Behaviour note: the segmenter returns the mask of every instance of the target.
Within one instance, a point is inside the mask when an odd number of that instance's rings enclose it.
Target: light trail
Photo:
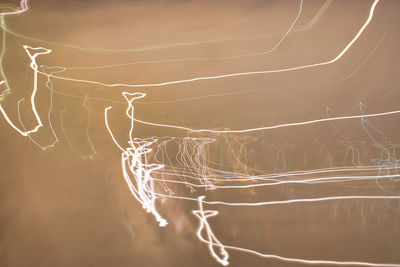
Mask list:
[[[294,67],[285,68],[281,69],[270,70],[254,71],[242,72],[226,74],[211,76],[207,76],[171,81],[163,82],[159,83],[139,84],[135,84],[115,83],[111,84],[88,80],[77,79],[53,75],[42,72],[38,70],[37,65],[36,67],[31,64],[31,68],[34,68],[36,72],[49,77],[67,81],[79,82],[91,84],[95,84],[107,87],[127,87],[132,88],[153,87],[157,87],[180,84],[196,82],[198,81],[211,80],[228,78],[245,76],[254,75],[261,75],[286,72],[312,68],[319,67],[335,63],[336,62],[343,57],[343,56],[353,45],[359,38],[364,31],[370,23],[373,17],[376,6],[380,0],[375,0],[371,6],[369,14],[366,21],[364,23],[353,38],[344,48],[337,56],[330,60],[318,63],[310,64]]]
[[[259,175],[251,175],[240,173],[235,173],[227,171],[223,171],[213,168],[207,167],[207,169],[218,175],[224,177],[222,178],[207,177],[207,179],[215,181],[231,182],[260,181],[266,181],[277,182],[282,181],[277,178],[283,178],[301,176],[311,176],[317,174],[331,173],[340,172],[360,172],[365,171],[374,172],[378,171],[382,166],[373,166],[361,166],[358,168],[348,168],[340,167],[325,169],[303,171],[299,171],[276,173],[267,174]],[[183,169],[172,168],[171,170],[163,171],[158,174],[160,174],[184,176],[188,178],[196,180],[201,179],[196,176],[191,175],[191,173],[187,172]],[[394,170],[399,169],[397,165],[386,166],[388,170]],[[363,176],[334,176],[337,177],[353,177],[357,179],[362,179]],[[157,163],[162,164],[158,160]],[[165,166],[163,167],[167,168],[170,166]],[[373,177],[377,177],[375,174]]]
[[[387,189],[378,182],[383,180],[388,183],[400,181],[398,161],[388,148],[388,144],[380,144],[366,126],[367,119],[400,114],[400,110],[367,114],[355,115],[340,116],[244,129],[228,130],[196,129],[182,126],[144,121],[135,117],[135,104],[139,104],[138,99],[144,98],[146,94],[139,92],[125,92],[121,94],[127,104],[125,114],[130,121],[130,125],[126,145],[116,139],[108,117],[112,106],[104,108],[104,123],[112,140],[121,153],[121,165],[123,176],[132,196],[139,202],[146,211],[152,215],[161,227],[168,226],[168,221],[159,210],[158,202],[169,199],[182,200],[198,203],[199,209],[191,211],[199,221],[196,234],[200,241],[206,244],[211,255],[217,262],[225,266],[229,264],[229,250],[237,251],[265,258],[294,263],[319,265],[394,266],[399,267],[399,264],[351,261],[314,260],[286,257],[258,252],[254,250],[223,244],[213,231],[207,219],[220,213],[216,210],[204,210],[203,204],[219,206],[246,207],[297,205],[334,201],[376,200],[389,201],[399,201],[400,196]],[[218,141],[219,134],[239,134],[273,130],[289,127],[300,127],[315,124],[360,119],[363,129],[377,148],[381,150],[381,158],[374,159],[370,162],[377,164],[372,166],[322,168],[299,171],[286,171],[286,163],[283,157],[285,150],[295,145],[291,143],[285,143],[273,151],[277,153],[276,168],[278,160],[283,162],[282,166],[278,166],[280,172],[251,175],[245,160],[241,161],[241,155],[235,155],[234,160],[240,165],[237,171],[234,167],[231,171],[219,169],[224,164],[213,164],[208,158],[208,148]],[[37,125],[31,130],[26,129],[20,113],[20,105],[23,99],[18,101],[18,119],[22,129],[14,124],[0,104],[0,111],[9,125],[20,134],[27,137],[43,150],[54,146],[59,140],[52,125],[53,95],[56,91],[52,79],[98,85],[105,87],[121,87],[127,88],[159,87],[228,78],[288,72],[330,65],[340,60],[359,39],[372,20],[379,0],[374,0],[370,8],[367,18],[354,36],[334,58],[323,62],[272,70],[250,71],[182,79],[157,83],[132,84],[116,83],[108,83],[64,77],[59,74],[68,70],[99,69],[136,64],[153,63],[165,63],[200,60],[233,59],[251,56],[259,56],[274,52],[291,32],[296,32],[295,26],[302,12],[303,0],[299,0],[300,5],[298,12],[288,29],[273,47],[268,51],[226,57],[173,59],[163,61],[139,62],[92,67],[49,67],[37,64],[37,56],[50,54],[52,50],[42,47],[23,46],[30,60],[30,67],[33,71],[33,88],[30,99],[30,103]],[[194,196],[197,188],[208,191],[211,196],[216,189],[235,190],[266,189],[281,186],[300,185],[310,187],[315,185],[352,182],[360,184],[374,179],[381,190],[393,195],[371,194],[350,193],[342,192],[330,196],[290,197],[281,198],[261,196],[263,201],[241,201],[239,196],[232,201],[225,201],[219,194],[207,202],[204,196]],[[44,147],[34,140],[30,134],[37,132],[43,125],[36,106],[36,97],[38,90],[38,74],[47,78],[46,86],[50,92],[50,107],[47,113],[50,128],[55,138],[51,145]],[[135,123],[184,131],[188,134],[203,133],[208,137],[160,137],[134,138]],[[0,13],[3,32],[3,46],[0,57],[2,79],[0,85],[7,87],[0,96],[4,96],[11,90],[3,71],[5,46],[5,32],[20,36],[8,30],[4,22],[4,16],[25,12],[28,8],[28,0],[20,2],[21,9],[5,13]],[[83,107],[89,112],[85,129],[92,157],[96,152],[89,133],[92,117],[91,97],[87,91],[84,96]],[[222,40],[210,40],[202,42],[189,42],[127,50],[133,52],[221,41]],[[327,0],[311,21],[296,31],[308,30],[318,19],[333,0]],[[364,61],[344,79],[353,75],[372,55],[385,37],[386,30],[382,38]],[[167,151],[170,143],[175,142],[177,146],[175,159],[170,158]],[[60,126],[70,146],[79,153],[68,138],[62,122],[63,109],[60,113]],[[245,146],[255,140],[240,140],[239,154],[243,151],[248,155]],[[117,52],[116,50],[98,49],[85,49],[69,45],[65,46],[87,51]],[[353,149],[352,143],[334,126],[336,132],[345,139],[345,144]],[[175,186],[186,186],[188,194],[177,191]],[[174,167],[175,160],[179,167]],[[377,171],[377,175],[370,174]],[[362,165],[359,159],[357,164]]]
[[[388,162],[388,168],[395,170],[395,174],[382,175],[380,171],[381,167],[377,166],[354,168],[338,168],[293,172],[293,174],[302,176],[327,172],[373,170],[379,170],[379,175],[350,175],[319,177],[311,177],[298,180],[286,180],[287,173],[255,176],[239,174],[232,172],[226,172],[225,174],[236,178],[225,179],[224,171],[207,168],[207,163],[204,157],[204,145],[212,143],[216,140],[209,138],[183,138],[183,143],[179,147],[177,159],[185,167],[181,170],[173,168],[168,172],[169,167],[157,160],[157,156],[160,152],[160,146],[178,138],[170,137],[160,140],[156,136],[143,139],[133,137],[134,122],[143,122],[135,118],[133,102],[146,96],[144,93],[132,93],[124,92],[123,96],[128,104],[125,113],[130,120],[128,148],[124,149],[114,137],[108,122],[108,113],[111,107],[105,108],[105,124],[113,141],[122,152],[123,176],[132,194],[142,205],[145,210],[153,215],[160,226],[167,226],[167,221],[159,212],[156,207],[156,200],[174,199],[195,202],[199,202],[199,209],[192,212],[200,221],[197,233],[198,239],[207,244],[211,255],[216,261],[225,266],[229,264],[229,256],[227,249],[236,250],[266,258],[306,264],[315,264],[375,266],[400,266],[400,264],[373,263],[357,261],[344,261],[312,260],[292,258],[269,254],[264,254],[253,250],[237,247],[223,245],[215,235],[207,221],[207,218],[217,215],[219,211],[204,211],[202,204],[238,207],[252,207],[286,205],[296,205],[332,201],[371,200],[400,200],[400,195],[336,195],[332,196],[249,202],[233,202],[218,200],[205,201],[203,197],[193,197],[176,194],[168,184],[184,185],[190,189],[190,193],[194,193],[194,188],[203,188],[207,190],[227,189],[234,190],[283,185],[295,184],[311,186],[315,184],[338,182],[362,181],[384,179],[391,179],[395,180],[399,177],[397,162]],[[331,118],[259,128],[258,130],[269,130],[284,127],[306,125],[313,123],[349,119],[361,119],[363,123],[365,118],[396,114],[400,111],[393,111],[384,113],[366,114]],[[197,130],[181,127],[176,128],[182,130],[199,132],[204,131],[211,134],[230,133],[242,133],[238,131],[225,131]],[[223,185],[215,184],[216,180],[224,183],[233,181],[248,182],[250,184],[240,185]],[[163,186],[167,194],[155,191],[157,182]],[[221,178],[207,177],[210,170],[217,174],[223,174]],[[189,151],[188,145],[192,146],[189,142],[193,142],[193,152]],[[264,179],[268,179],[266,183],[253,183]],[[193,179],[200,183],[189,182],[186,178]],[[256,131],[254,129],[247,129],[242,132]],[[155,160],[149,157],[153,152]],[[156,178],[155,175],[161,175],[162,179]],[[164,174],[168,175],[169,179],[164,179]],[[160,127],[164,125],[152,125]],[[184,180],[178,180],[181,176]],[[206,238],[202,237],[205,232]]]
[[[278,90],[293,89],[300,87],[298,86],[292,86],[290,87],[279,87],[264,89],[241,90],[236,92],[223,93],[217,94],[204,95],[191,97],[181,98],[170,100],[158,101],[136,102],[136,104],[148,105],[155,104],[159,104],[174,103],[190,101],[203,99],[215,97],[223,97],[242,94],[254,93],[270,91]],[[363,66],[373,56],[376,51],[382,44],[385,38],[387,33],[387,29],[383,32],[382,37],[377,44],[371,51],[365,59],[358,64],[356,68],[355,68],[349,73],[343,77],[338,79],[327,81],[306,84],[305,86],[314,86],[342,82],[347,80],[356,74]],[[400,85],[400,83],[396,87],[397,89]]]
[[[199,210],[194,210],[193,213],[199,220],[200,223],[198,228],[197,235],[200,240],[208,244],[208,247],[211,254],[218,262],[224,266],[229,265],[229,255],[225,249],[225,246],[217,239],[210,226],[207,220],[207,218],[218,215],[218,211],[209,211],[211,210],[204,211],[203,206],[203,202],[204,196],[200,196],[198,199],[199,205]],[[202,237],[202,233],[205,228],[207,235],[207,241]],[[218,252],[215,251],[215,246],[220,251]]]
[[[51,53],[51,50],[44,48],[40,47],[34,48],[24,45],[25,52],[26,52],[31,60],[30,67],[34,70],[33,79],[33,88],[30,100],[32,111],[37,122],[37,125],[31,130],[26,130],[24,131],[18,128],[11,120],[8,116],[1,103],[0,104],[0,111],[7,122],[11,127],[23,136],[27,136],[32,133],[37,132],[39,128],[43,126],[43,124],[36,108],[35,99],[38,89],[38,75],[39,71],[37,71],[38,67],[36,62],[36,58],[40,55],[48,54]],[[3,36],[3,47],[0,58],[1,58],[1,63],[3,63],[3,57],[5,49],[5,39]],[[8,84],[6,80],[1,83],[6,83],[9,91]],[[0,68],[3,69],[3,66]]]
[[[144,102],[136,101],[135,104],[145,105],[158,104],[175,103],[187,101],[200,100],[208,98],[217,97],[222,97],[243,94],[263,92],[269,91],[280,90],[294,89],[300,86],[292,86],[290,87],[279,87],[268,89],[263,89],[241,90],[236,92],[204,95],[196,97],[192,97],[180,98],[171,100],[157,101],[148,101]],[[359,64],[352,71],[342,78],[333,80],[306,84],[306,86],[314,86],[340,82],[346,81],[359,71],[366,62],[373,56],[376,51],[382,44],[386,36],[387,31],[386,28],[382,36],[382,37],[377,44],[364,60]],[[52,92],[61,95],[76,98],[80,98],[85,99],[85,97],[78,95],[55,90],[46,85],[47,88]],[[91,100],[102,101],[118,104],[125,104],[125,101],[119,101],[106,98],[92,97],[91,96]],[[51,68],[60,68],[62,72],[68,70],[64,67],[49,67],[45,65],[41,65],[42,69]],[[393,88],[395,89],[400,86],[400,84]],[[51,81],[50,77],[48,77],[48,81]],[[69,69],[75,69],[73,68],[68,68]],[[0,81],[0,86],[2,83]],[[327,0],[332,1],[334,0]]]
[[[233,203],[218,201],[204,202],[208,204],[213,204],[237,206],[253,206],[270,205],[285,204],[303,202],[311,202],[344,199],[399,199],[400,196],[334,196],[332,197],[306,199],[296,199],[281,201],[274,201],[251,203]],[[138,158],[145,157],[142,161],[147,162],[148,160],[146,155],[153,150],[149,146],[158,140],[154,139],[148,139],[147,141],[138,139],[130,139],[130,145],[134,147],[124,150],[118,143],[112,133],[109,126],[107,113],[110,108],[105,109],[105,122],[111,136],[116,144],[124,153],[124,163],[128,158],[130,154],[133,158],[133,155],[138,154],[135,157],[135,162],[137,162]],[[241,186],[220,186],[212,185],[211,189],[220,188],[246,188],[270,185],[275,185],[285,183],[304,183],[317,182],[325,180],[335,180],[342,179],[346,180],[351,179],[372,179],[387,178],[387,176],[364,176],[360,177],[332,177],[315,179],[309,179],[297,181],[281,181],[273,183],[261,184],[256,184]],[[140,180],[139,184],[143,187],[139,195],[152,194],[152,208],[154,208],[154,196],[189,200],[196,201],[195,198],[177,196],[173,196],[156,193],[147,186],[141,179],[142,179],[140,174],[139,176],[134,178]],[[134,109],[132,105],[133,99],[142,98],[145,94],[129,94],[133,98],[129,98],[124,95],[128,103],[128,107],[126,113],[131,120],[132,124],[131,123],[130,137],[132,135],[134,116]],[[152,170],[161,169],[165,166],[161,164],[142,164],[141,167],[151,167],[150,171],[146,172],[146,181],[153,181],[157,180],[151,176]],[[124,169],[124,176],[129,178],[129,174]],[[185,181],[184,184],[191,186],[196,186]],[[180,183],[182,182],[164,180],[164,182],[173,182]],[[203,187],[211,187],[207,184],[199,186]],[[397,177],[397,175],[392,175],[393,177]],[[369,115],[361,115],[364,117]],[[154,187],[153,182],[151,187]]]
[[[367,19],[355,36],[346,46],[334,59],[325,62],[283,69],[262,71],[236,73],[214,76],[209,76],[173,81],[160,83],[136,85],[122,84],[109,84],[93,81],[75,79],[58,76],[51,73],[50,74],[40,71],[36,62],[36,57],[39,55],[51,53],[52,50],[41,47],[33,48],[24,44],[25,50],[31,60],[30,66],[34,71],[34,86],[31,97],[32,110],[38,123],[38,125],[33,129],[29,131],[21,131],[10,119],[0,103],[0,111],[10,126],[22,135],[26,136],[31,133],[36,132],[43,125],[37,112],[35,104],[35,98],[37,90],[37,75],[40,74],[47,76],[47,78],[54,78],[71,81],[87,83],[100,85],[110,87],[124,86],[133,88],[138,87],[149,87],[162,86],[192,82],[203,80],[208,80],[233,77],[248,75],[265,74],[290,71],[332,64],[338,60],[346,53],[359,37],[372,20],[375,8],[379,0],[375,0],[371,6],[368,18]],[[5,38],[3,38],[3,44],[2,57],[5,50]],[[238,132],[251,131],[265,128],[265,127],[256,129],[238,131]],[[151,124],[154,125],[166,127],[165,125],[157,124]],[[30,50],[36,52],[32,56]],[[2,24],[4,24],[4,18],[2,15]],[[180,127],[182,129],[189,130],[188,128]],[[286,32],[289,33],[291,28]],[[4,30],[2,34],[6,34]],[[200,132],[204,130],[196,130]],[[280,40],[283,40],[286,35],[285,36]],[[174,126],[176,129],[178,126]]]
[[[364,118],[377,117],[391,115],[395,115],[400,113],[400,110],[391,111],[378,113],[360,115],[353,115],[336,117],[319,119],[307,121],[290,123],[280,124],[271,126],[267,126],[240,130],[222,130],[200,129],[194,129],[186,127],[173,125],[162,124],[150,122],[145,121],[134,118],[132,119],[136,122],[147,125],[152,126],[170,128],[182,130],[191,132],[204,133],[212,133],[216,134],[225,133],[246,133],[260,131],[270,130],[282,128],[287,127],[302,126],[317,123],[345,120],[352,119],[359,119]]]
[[[218,215],[220,212],[213,210],[204,210],[203,206],[204,200],[204,196],[198,197],[199,210],[194,210],[193,212],[195,216],[199,219],[199,225],[197,233],[197,236],[201,242],[206,243],[208,246],[212,256],[220,263],[226,267],[229,263],[228,261],[229,257],[227,250],[232,250],[255,255],[259,257],[278,260],[280,261],[304,264],[321,265],[330,265],[353,266],[366,266],[389,267],[399,267],[400,264],[380,263],[375,263],[355,261],[342,261],[320,260],[311,260],[296,258],[285,257],[277,255],[271,254],[262,253],[254,250],[243,248],[235,246],[225,245],[220,242],[215,236],[211,229],[211,227],[208,222],[207,218]],[[203,237],[202,233],[205,228],[207,238]],[[219,254],[215,251],[219,248]]]
[[[381,175],[359,176],[339,176],[316,178],[311,178],[299,180],[288,180],[280,181],[282,180],[275,181],[273,180],[267,183],[255,183],[244,185],[213,185],[213,189],[239,189],[261,187],[288,184],[312,184],[323,183],[344,182],[361,181],[382,179],[386,179],[391,178],[395,180],[400,178],[400,174],[396,174],[392,175]],[[186,181],[169,180],[155,178],[151,178],[152,180],[157,181],[162,181],[168,183],[184,184],[195,187],[208,187],[209,185],[191,183]],[[247,180],[240,180],[237,182],[252,182],[251,181]],[[207,177],[200,178],[193,178],[198,180],[203,179],[207,179]],[[221,178],[220,181],[224,181]]]

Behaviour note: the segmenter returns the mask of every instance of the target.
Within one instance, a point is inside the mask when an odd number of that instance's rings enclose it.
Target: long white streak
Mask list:
[[[117,146],[121,151],[125,152],[125,151],[119,144],[116,140],[114,136],[115,135],[113,135],[108,123],[108,110],[112,109],[110,108],[112,107],[107,107],[105,110],[105,124],[108,131],[112,139]]]
[[[371,166],[371,168],[343,168],[339,167],[336,169],[326,169],[303,171],[291,172],[275,173],[260,175],[250,175],[239,173],[233,173],[216,169],[208,168],[206,169],[212,171],[217,175],[222,175],[223,178],[206,177],[209,180],[216,181],[229,182],[233,182],[260,181],[268,181],[275,182],[282,181],[277,178],[286,178],[289,176],[301,176],[318,174],[330,172],[359,171],[377,171],[383,167],[380,166]],[[173,168],[169,171],[168,166],[165,166],[165,170],[158,172],[154,172],[160,174],[164,174],[172,176],[178,176],[182,175],[188,178],[197,180],[201,179],[186,172],[182,169]],[[398,169],[398,166],[391,164],[386,170],[394,170]],[[360,179],[360,177],[366,177],[364,176],[347,176],[350,177],[357,177],[354,179]],[[377,177],[376,175],[370,177]],[[385,177],[389,177],[386,174]],[[230,178],[231,176],[236,178]],[[339,177],[338,175],[333,177]],[[345,176],[339,176],[342,177],[347,177]]]
[[[205,95],[174,99],[170,100],[158,101],[136,102],[136,104],[146,105],[157,104],[161,104],[181,102],[188,101],[203,99],[214,97],[222,97],[234,95],[243,94],[262,92],[278,90],[293,89],[300,87],[298,86],[291,86],[289,87],[278,87],[266,89],[262,89],[242,90],[233,92]],[[381,38],[375,47],[371,51],[367,57],[360,63],[349,73],[345,76],[341,78],[333,80],[311,83],[303,85],[305,86],[312,86],[323,85],[332,83],[336,83],[345,81],[351,77],[360,70],[363,65],[371,58],[383,42],[386,36],[387,30],[386,28]],[[400,84],[396,86],[400,86]]]
[[[217,205],[240,206],[260,206],[277,205],[288,204],[299,203],[318,202],[325,201],[340,200],[344,200],[367,199],[378,199],[382,200],[389,199],[400,199],[400,196],[374,196],[370,195],[368,196],[334,196],[330,197],[312,198],[298,199],[294,199],[278,201],[269,201],[252,203],[246,202],[248,203],[232,203],[220,201],[214,201],[206,202],[204,203]]]
[[[312,184],[319,183],[340,182],[344,182],[372,180],[380,179],[395,178],[400,178],[400,175],[374,175],[372,176],[338,176],[317,178],[313,178],[298,180],[273,181],[266,183],[257,183],[245,185],[214,185],[214,189],[235,189],[250,188],[259,187],[272,186],[286,184]],[[173,183],[189,185],[196,187],[206,187],[209,185],[191,183],[186,181],[167,180],[155,178],[152,178],[152,180],[157,181],[163,181],[167,183]],[[252,180],[250,180],[243,180],[248,182]],[[219,180],[223,182],[223,179]]]
[[[268,130],[281,128],[307,125],[315,123],[319,123],[332,121],[336,121],[350,119],[356,119],[372,117],[377,117],[389,115],[399,114],[400,110],[393,111],[378,113],[369,114],[361,115],[355,115],[336,117],[319,119],[301,122],[297,122],[291,123],[281,124],[270,126],[238,130],[222,130],[200,129],[194,129],[186,127],[173,125],[162,124],[144,121],[134,118],[132,119],[135,121],[142,124],[159,127],[172,128],[187,131],[194,132],[219,133],[246,133],[251,132]]]
[[[285,257],[277,255],[271,254],[267,254],[244,248],[234,246],[224,245],[224,248],[239,251],[246,253],[252,254],[264,258],[269,258],[283,261],[288,262],[292,262],[305,264],[320,265],[325,265],[356,266],[361,266],[382,267],[400,267],[400,264],[382,263],[361,262],[357,261],[343,261],[321,260],[311,260],[296,258]]]
[[[156,104],[173,103],[187,101],[203,99],[214,97],[220,97],[234,95],[261,92],[279,90],[294,89],[299,86],[291,86],[289,87],[278,87],[267,89],[263,89],[241,90],[236,92],[215,94],[206,95],[183,98],[161,101],[151,101],[143,102],[137,101],[136,104],[147,105]],[[312,86],[321,85],[339,82],[343,82],[353,76],[372,56],[375,52],[380,46],[385,38],[387,32],[386,28],[382,36],[382,37],[377,44],[371,51],[369,55],[353,70],[350,73],[343,77],[338,79],[327,81],[310,83],[304,86]],[[82,96],[63,92],[52,89],[47,86],[48,89],[54,93],[75,98],[84,98]],[[119,101],[105,98],[91,97],[91,100],[102,101],[106,101],[110,103],[123,104],[127,102],[123,101]],[[41,65],[42,68],[61,68],[64,72],[67,68],[58,66],[49,67],[45,65]],[[0,96],[0,97],[9,92],[6,89]],[[6,83],[6,81],[1,81],[0,85]],[[400,84],[398,84],[395,89],[400,86]],[[51,81],[49,76],[47,79]]]
[[[36,62],[36,57],[43,54],[47,54],[51,53],[51,50],[40,47],[36,48],[32,48],[24,45],[24,48],[31,60],[31,64],[30,65],[33,70],[37,69],[38,67],[37,63]],[[42,126],[42,123],[39,115],[36,109],[35,101],[35,97],[38,89],[38,84],[37,86],[38,80],[38,72],[34,70],[34,77],[33,90],[30,98],[31,102],[32,110],[36,119],[38,123],[38,126],[34,129],[38,130],[37,129]],[[32,55],[29,49],[32,49],[35,53]],[[36,52],[36,51],[45,50],[40,52]]]
[[[315,198],[292,199],[286,200],[269,201],[257,202],[237,202],[215,201],[203,201],[204,203],[212,205],[235,206],[263,206],[278,205],[282,205],[298,203],[307,203],[327,201],[338,200],[345,200],[366,199],[395,200],[400,199],[400,196],[396,196],[368,195],[362,195],[358,196],[352,195],[350,196],[338,196]],[[179,199],[184,200],[197,201],[196,198],[180,196],[175,196],[177,195],[172,196],[153,192],[151,193],[161,197],[173,199]]]
[[[334,63],[340,59],[351,47],[359,38],[371,21],[373,17],[376,5],[381,0],[375,0],[372,5],[370,9],[369,15],[366,21],[359,30],[355,36],[336,57],[331,60],[319,63],[305,65],[294,67],[272,70],[253,71],[225,74],[213,76],[207,76],[171,81],[163,82],[159,83],[141,84],[127,84],[121,83],[109,84],[95,81],[85,80],[70,78],[48,74],[40,71],[36,67],[35,71],[43,75],[63,80],[101,85],[107,87],[127,87],[131,88],[146,87],[158,87],[177,84],[189,83],[198,81],[219,79],[252,75],[259,75],[285,72],[305,69],[327,65]],[[30,68],[35,68],[32,64]]]

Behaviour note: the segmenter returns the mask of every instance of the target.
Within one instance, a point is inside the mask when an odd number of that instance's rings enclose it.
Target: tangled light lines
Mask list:
[[[400,210],[399,161],[396,156],[398,131],[384,125],[398,122],[400,111],[397,104],[385,104],[371,113],[364,101],[390,98],[399,88],[397,80],[395,86],[384,84],[390,89],[376,93],[372,79],[367,84],[352,81],[366,64],[371,69],[370,59],[384,46],[388,47],[395,30],[378,19],[374,20],[379,9],[391,1],[377,0],[356,4],[358,11],[348,33],[336,37],[326,28],[333,15],[329,11],[342,5],[331,0],[310,3],[306,0],[288,4],[293,9],[283,27],[273,33],[205,38],[189,38],[185,41],[156,42],[141,46],[124,48],[92,48],[29,36],[7,26],[7,17],[30,12],[29,3],[25,0],[19,6],[1,5],[2,48],[1,53],[1,95],[0,110],[6,123],[18,134],[28,138],[42,150],[54,149],[60,144],[66,144],[85,160],[95,160],[102,150],[96,147],[99,131],[120,150],[122,175],[131,194],[161,227],[168,227],[176,219],[165,210],[166,203],[173,202],[191,209],[196,226],[194,233],[207,247],[211,256],[222,265],[227,266],[236,252],[267,259],[299,264],[357,266],[400,266],[395,257],[349,260],[339,254],[338,259],[324,259],[309,253],[283,253],[265,240],[268,246],[243,247],[244,240],[231,241],[241,232],[252,232],[251,226],[235,224],[234,219],[240,221],[251,214],[255,221],[268,220],[262,213],[269,208],[305,210],[315,207],[333,207],[333,221],[339,217],[338,207],[365,205],[371,207],[368,215],[361,215],[364,228],[366,218],[372,217],[374,203],[387,208],[383,213],[398,214]],[[22,93],[13,87],[15,77],[7,68],[24,64],[13,58],[8,39],[15,43],[24,42],[20,49],[28,62],[24,79],[31,80],[29,113]],[[317,105],[315,99],[321,99],[321,106],[326,105],[326,116],[317,108],[318,117],[301,112]],[[73,127],[84,128],[83,141],[78,141],[67,132]],[[347,114],[328,107],[326,103],[338,103],[338,107],[355,104]],[[58,50],[72,53],[65,64],[59,64],[56,59]],[[91,58],[95,63],[72,65],[73,57]],[[58,98],[68,98],[81,103],[76,106],[68,103],[61,107]],[[74,109],[81,109],[75,119],[68,122],[67,114]],[[348,92],[350,87],[367,87],[363,92]],[[307,92],[298,95],[299,89],[316,91],[318,96]],[[328,48],[327,42],[337,39],[332,48]],[[191,108],[202,110],[192,116]],[[278,8],[266,1],[266,8]],[[378,39],[371,36],[374,31],[379,32]],[[39,135],[47,129],[47,138]],[[213,226],[213,220],[218,218],[220,223]],[[28,124],[24,117],[34,118]],[[208,36],[199,30],[198,35]],[[298,50],[308,55],[304,58]],[[315,35],[307,34],[315,29]]]

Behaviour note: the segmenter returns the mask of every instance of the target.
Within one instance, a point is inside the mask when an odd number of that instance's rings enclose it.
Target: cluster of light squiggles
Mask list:
[[[127,104],[126,115],[131,121],[128,148],[120,144],[114,136],[109,118],[111,107],[106,108],[104,114],[105,124],[114,143],[121,151],[121,160],[123,175],[131,193],[147,212],[153,215],[161,227],[165,227],[168,223],[155,206],[158,199],[179,199],[198,202],[199,209],[192,212],[199,220],[197,235],[200,241],[206,243],[212,256],[222,265],[229,265],[229,250],[244,252],[261,257],[296,263],[315,264],[378,266],[400,266],[400,264],[394,264],[344,261],[312,260],[284,257],[260,252],[244,248],[223,244],[215,235],[208,220],[210,217],[219,215],[217,210],[204,210],[204,205],[250,206],[283,205],[295,203],[359,199],[400,199],[398,194],[382,187],[379,182],[382,179],[400,180],[398,169],[398,161],[388,149],[375,140],[366,125],[368,118],[400,114],[400,110],[377,113],[325,118],[315,120],[289,123],[248,129],[228,130],[194,129],[182,126],[157,123],[136,119],[134,102],[146,96],[143,92],[123,92],[122,94]],[[133,133],[135,123],[158,127],[171,128],[192,133],[200,133],[212,136],[218,134],[237,134],[278,129],[288,127],[298,127],[336,121],[340,120],[360,120],[365,131],[373,142],[382,150],[382,158],[375,161],[376,165],[300,171],[259,175],[251,175],[220,170],[207,166],[206,147],[217,140],[212,137],[187,137],[183,138],[173,137],[161,137],[135,138]],[[34,80],[30,101],[32,110],[37,123],[33,129],[26,129],[19,115],[20,128],[15,124],[0,103],[0,110],[6,122],[17,132],[32,139],[30,135],[38,131],[43,125],[34,100],[38,89],[38,74],[48,78],[46,85],[52,96],[54,92],[52,80],[57,79],[88,84],[100,85],[106,87],[123,87],[128,88],[159,87],[176,84],[189,83],[204,80],[226,79],[239,76],[264,75],[320,67],[335,63],[345,55],[362,34],[371,22],[379,0],[373,0],[368,17],[354,36],[340,52],[332,59],[321,62],[278,69],[240,72],[200,77],[191,77],[178,80],[146,84],[108,84],[91,80],[82,80],[56,75],[66,69],[62,67],[51,68],[39,65],[37,61],[38,57],[52,53],[50,49],[40,47],[22,46],[29,57]],[[390,195],[365,195],[333,196],[317,198],[294,199],[274,201],[240,203],[220,201],[207,201],[204,196],[192,197],[197,188],[209,190],[238,189],[246,189],[260,187],[268,187],[285,184],[309,184],[332,183],[375,179],[379,187]],[[0,58],[2,63],[5,49],[5,33],[10,31],[6,28],[4,17],[28,11],[28,0],[22,0],[19,9],[10,9],[1,13],[1,25],[3,29],[3,44]],[[273,52],[293,30],[295,24],[300,16],[303,4],[301,0],[298,14],[287,30],[272,49],[258,53],[235,56],[231,58],[262,55]],[[173,167],[164,148],[167,143],[176,142],[180,149],[175,159],[185,168]],[[328,0],[321,8],[309,23],[295,30],[299,31],[311,27],[332,1]],[[185,185],[191,192],[190,196],[176,195],[171,185]],[[11,90],[1,67],[3,79],[0,83],[6,89],[1,93],[2,98]],[[378,175],[344,175],[352,171],[378,171]],[[38,145],[44,150],[52,147],[59,141],[53,129],[55,143],[45,147]],[[173,59],[159,62],[172,62],[203,59],[190,58],[192,59]],[[194,43],[179,43],[168,46],[191,45]],[[48,114],[49,123],[51,128],[51,109]],[[335,176],[323,176],[334,172]],[[156,190],[160,185],[164,190]],[[289,180],[287,176],[296,177]]]

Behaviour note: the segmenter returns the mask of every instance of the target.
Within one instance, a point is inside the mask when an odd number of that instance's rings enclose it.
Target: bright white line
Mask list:
[[[160,127],[173,128],[193,132],[221,133],[245,133],[259,131],[275,129],[286,127],[300,126],[309,124],[326,122],[331,121],[336,121],[350,119],[359,119],[364,118],[384,116],[388,115],[399,114],[400,110],[396,110],[394,111],[385,112],[379,113],[368,114],[362,115],[354,115],[329,118],[319,119],[301,122],[297,122],[291,123],[281,124],[270,126],[238,130],[222,130],[200,129],[194,129],[186,127],[180,126],[163,124],[148,122],[133,118],[134,121],[140,123],[153,126]]]
[[[214,76],[207,76],[180,80],[163,82],[159,83],[141,84],[123,84],[118,83],[114,84],[109,84],[95,81],[76,79],[53,75],[49,74],[39,71],[36,66],[35,71],[45,76],[63,80],[86,83],[101,85],[107,87],[127,87],[131,88],[146,87],[158,87],[176,84],[188,83],[205,80],[209,80],[226,78],[261,74],[265,74],[278,73],[298,70],[327,65],[334,63],[340,59],[350,48],[358,39],[369,24],[373,17],[376,6],[380,0],[375,0],[371,6],[368,18],[353,38],[337,56],[331,60],[325,62],[306,65],[281,69],[272,70],[256,71],[233,73]],[[30,68],[34,68],[32,64]]]

